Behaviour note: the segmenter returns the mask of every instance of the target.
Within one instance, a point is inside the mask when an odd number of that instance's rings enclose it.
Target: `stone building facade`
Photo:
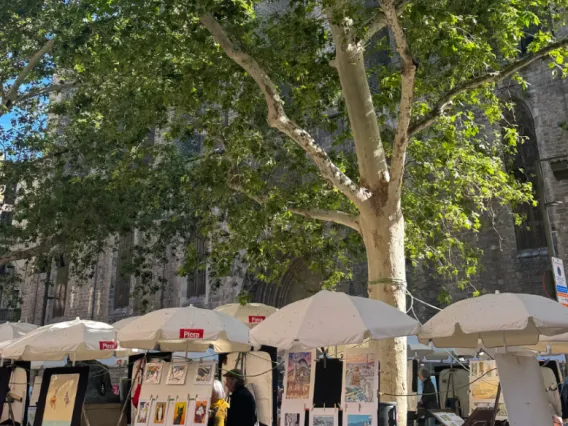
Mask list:
[[[537,61],[522,73],[528,83],[528,89],[523,91],[514,82],[508,82],[499,88],[500,95],[514,102],[516,107],[509,120],[514,120],[527,140],[520,148],[517,157],[511,160],[516,168],[528,171],[521,179],[532,180],[541,203],[538,207],[525,207],[528,224],[515,226],[512,215],[505,212],[496,217],[492,225],[470,239],[483,250],[482,269],[471,283],[480,291],[520,292],[547,295],[543,280],[550,269],[549,254],[568,261],[568,180],[565,180],[568,168],[568,81],[553,77],[546,61]],[[117,274],[126,243],[116,251],[109,249],[100,254],[92,280],[80,283],[68,273],[68,265],[56,262],[49,275],[45,272],[35,272],[30,264],[18,263],[17,268],[24,277],[21,291],[21,320],[38,324],[54,322],[77,317],[112,322],[137,313],[135,301],[130,295],[135,279]],[[260,302],[279,307],[309,295],[319,288],[320,277],[310,272],[302,260],[297,258],[278,285],[268,285],[257,281],[246,275],[225,278],[219,287],[212,289],[206,273],[196,271],[188,277],[178,277],[177,272],[179,265],[174,262],[156,266],[157,274],[167,279],[167,286],[152,298],[149,309],[190,305],[213,308],[221,304],[234,302],[243,289],[249,291],[254,302]],[[443,286],[455,300],[471,295],[471,289],[461,291],[452,283],[442,281],[423,267],[407,269],[409,290],[418,298],[434,305],[439,305],[438,297]],[[366,295],[367,272],[365,263],[356,267],[353,280],[344,284],[342,290],[359,295]],[[414,308],[420,319],[428,319],[435,311],[421,303],[415,303]]]

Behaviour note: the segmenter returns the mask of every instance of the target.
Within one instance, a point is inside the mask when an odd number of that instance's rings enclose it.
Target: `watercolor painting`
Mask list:
[[[313,418],[313,426],[335,426],[334,416],[320,415],[314,415]]]
[[[198,400],[195,404],[195,410],[193,423],[196,424],[206,424],[207,420],[208,406],[208,401],[206,400]]]
[[[154,410],[153,423],[157,425],[164,424],[165,424],[165,420],[167,412],[167,402],[165,401],[156,401],[155,407]]]
[[[348,420],[347,425],[350,426],[371,426],[372,424],[372,415],[370,414],[349,414],[348,416]]]
[[[162,363],[158,362],[156,363],[147,363],[146,368],[144,374],[144,379],[143,384],[159,384],[161,379],[162,369]]]
[[[50,378],[49,388],[46,397],[46,402],[43,417],[42,425],[51,426],[69,426],[71,425],[80,375],[78,374],[53,374]]]
[[[282,426],[300,426],[300,413],[286,413],[284,416],[284,425]]]
[[[185,402],[177,402],[175,405],[174,410],[173,425],[185,425],[187,414],[187,403]]]
[[[289,353],[288,355],[286,399],[310,399],[310,387],[312,363],[312,352],[297,352],[295,353]]]
[[[376,366],[374,354],[348,354],[346,358],[345,398],[345,402],[365,402],[369,403],[374,401],[375,387]]]
[[[138,406],[137,410],[136,423],[139,424],[147,424],[150,412],[151,401],[140,400]]]
[[[202,364],[197,367],[194,383],[197,384],[212,384],[214,377],[214,364]]]
[[[167,378],[166,383],[170,385],[181,385],[185,384],[187,374],[188,370],[188,364],[184,363],[171,363],[170,366]]]

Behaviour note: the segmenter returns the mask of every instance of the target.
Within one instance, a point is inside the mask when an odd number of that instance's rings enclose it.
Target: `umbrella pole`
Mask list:
[[[499,403],[501,392],[501,384],[499,383],[497,392],[495,402],[494,408],[490,424],[490,426],[494,426],[495,424],[496,418],[499,408]]]

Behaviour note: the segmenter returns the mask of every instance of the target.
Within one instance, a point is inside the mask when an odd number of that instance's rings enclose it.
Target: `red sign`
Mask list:
[[[118,346],[117,342],[113,341],[99,341],[99,344],[100,350],[115,350],[119,347]]]
[[[204,335],[204,330],[202,329],[180,329],[180,339],[203,339]]]
[[[249,323],[254,324],[260,323],[266,319],[266,316],[249,316]]]

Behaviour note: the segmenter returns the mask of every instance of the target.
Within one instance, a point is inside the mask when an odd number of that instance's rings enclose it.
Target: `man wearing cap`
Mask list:
[[[243,372],[239,369],[233,369],[224,374],[225,380],[225,385],[231,394],[230,399],[230,406],[228,410],[227,417],[226,426],[254,426],[257,420],[256,415],[256,406],[254,398],[252,394],[245,386]]]

